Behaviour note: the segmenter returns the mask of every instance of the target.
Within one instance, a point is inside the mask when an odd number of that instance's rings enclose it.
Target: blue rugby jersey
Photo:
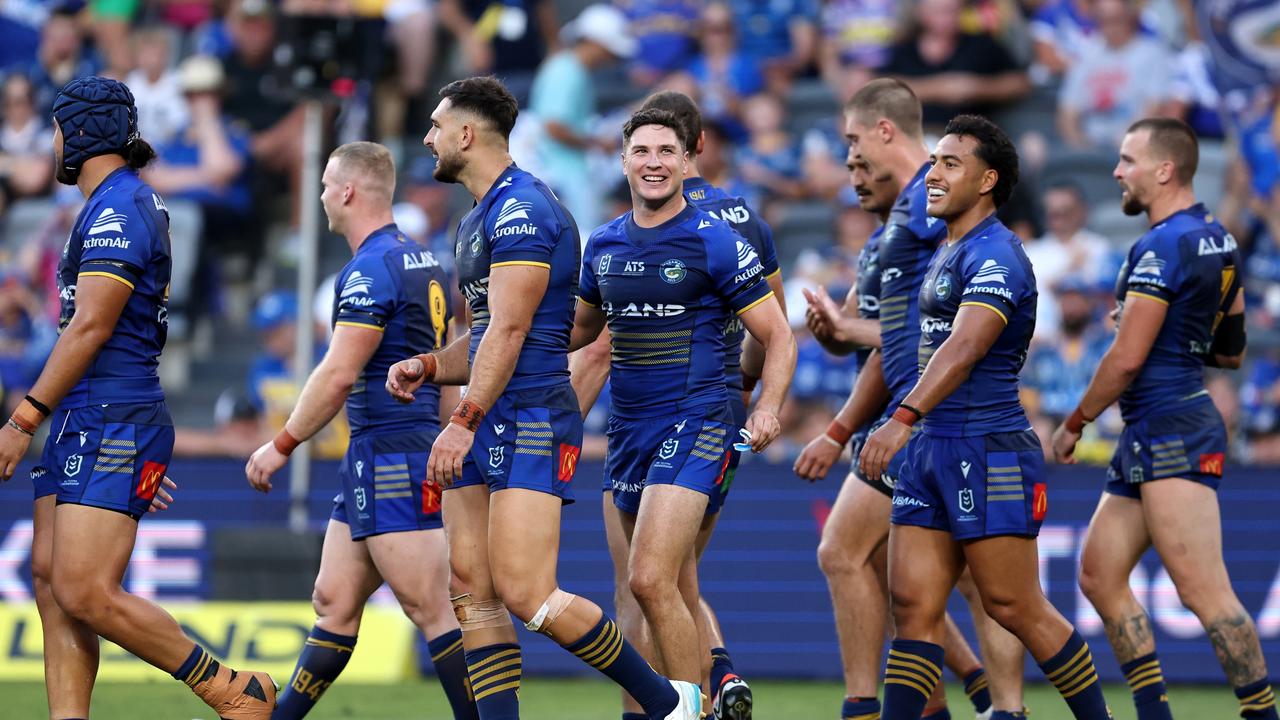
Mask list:
[[[171,257],[168,212],[160,196],[132,170],[124,166],[108,175],[93,192],[79,213],[62,253],[57,272],[60,306],[59,332],[67,327],[76,310],[76,289],[79,276],[107,276],[126,284],[133,290],[109,339],[95,357],[81,380],[60,404],[63,409],[93,404],[143,403],[164,400],[157,374],[158,361],[167,337],[167,303],[171,271]]]
[[[384,386],[390,366],[402,359],[444,347],[451,313],[446,274],[430,251],[402,234],[393,223],[377,230],[365,239],[335,280],[334,325],[372,328],[383,332],[382,341],[362,371],[346,402],[347,416],[353,437],[376,431],[407,431],[438,426],[440,388],[434,383],[425,383],[410,404],[399,403],[386,392]]]
[[[690,205],[672,219],[652,229],[637,226],[630,212],[597,229],[589,238],[582,263],[581,300],[604,311],[612,338],[611,395],[613,416],[637,418],[676,414],[686,409],[725,402],[728,397],[725,376],[725,325],[732,313],[739,315],[773,296],[764,278],[764,269],[755,250],[731,226]]]
[[[1202,373],[1218,325],[1241,289],[1240,258],[1236,241],[1202,205],[1198,203],[1153,226],[1131,248],[1118,277],[1116,295],[1121,304],[1129,293],[1151,298],[1168,305],[1167,316],[1138,375],[1121,396],[1120,404],[1123,420],[1129,424],[1151,414],[1168,414],[1187,404],[1207,400]]]
[[[686,178],[683,188],[687,199],[698,208],[727,223],[747,240],[756,253],[763,267],[763,276],[766,281],[780,272],[776,249],[771,229],[767,223],[749,207],[743,198],[733,196],[709,183],[702,177]],[[725,380],[730,390],[740,392],[742,388],[741,363],[741,351],[746,332],[739,318],[733,314],[725,325]]]
[[[914,385],[918,375],[916,355],[920,341],[920,313],[918,302],[921,286],[931,258],[946,234],[945,222],[926,215],[927,195],[924,179],[930,166],[926,163],[902,190],[894,204],[880,240],[879,263],[881,278],[879,305],[881,328],[883,374],[892,399],[891,408],[901,402]]]
[[[531,328],[525,339],[507,390],[547,387],[568,382],[568,347],[573,321],[580,253],[578,229],[571,215],[543,182],[513,164],[503,172],[482,199],[459,221],[455,251],[459,286],[471,309],[470,357],[472,361],[489,322],[488,287],[491,268],[512,265],[531,265],[550,269],[548,287],[538,303]]]
[[[923,420],[923,431],[934,436],[961,437],[1027,430],[1030,425],[1018,397],[1018,378],[1034,331],[1037,294],[1033,269],[1017,236],[991,215],[954,244],[943,243],[934,256],[919,294],[921,335],[918,356],[918,372],[922,372],[937,349],[950,337],[954,320],[963,305],[980,305],[1002,316],[1006,326],[983,358],[973,368],[968,378]]]
[[[880,245],[885,226],[881,224],[870,236],[859,253],[857,260],[857,277],[855,282],[854,291],[857,302],[857,314],[859,318],[880,320],[880,300],[881,278],[879,266]],[[861,372],[872,351],[868,348],[861,348],[854,352],[856,363],[855,374]]]

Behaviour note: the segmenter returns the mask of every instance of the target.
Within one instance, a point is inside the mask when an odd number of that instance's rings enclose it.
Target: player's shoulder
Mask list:
[[[487,219],[495,228],[518,223],[557,222],[562,207],[548,186],[532,174],[517,168],[499,182],[495,190],[494,201],[490,204],[487,214]]]
[[[597,227],[588,235],[587,246],[593,248],[619,240],[625,235],[625,228],[631,217],[631,212],[629,211]]]
[[[980,273],[993,267],[1000,267],[1000,272],[1013,273],[1030,270],[1031,265],[1020,238],[1011,230],[997,220],[964,242],[961,251],[965,261],[972,265],[977,265]]]

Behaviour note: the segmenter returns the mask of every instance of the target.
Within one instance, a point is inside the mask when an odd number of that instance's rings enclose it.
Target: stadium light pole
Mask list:
[[[305,99],[304,103],[303,158],[301,175],[300,228],[298,251],[298,317],[294,361],[295,382],[299,396],[312,369],[315,338],[315,323],[311,312],[313,296],[316,289],[319,245],[319,192],[321,169],[323,107],[320,99]],[[311,457],[311,443],[300,444],[290,458],[289,515],[289,527],[295,534],[307,531]]]

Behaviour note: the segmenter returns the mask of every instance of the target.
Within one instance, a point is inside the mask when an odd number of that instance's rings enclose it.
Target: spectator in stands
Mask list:
[[[1074,182],[1065,181],[1051,185],[1042,196],[1047,232],[1044,236],[1025,244],[1025,251],[1032,264],[1039,294],[1035,340],[1054,341],[1059,325],[1059,309],[1056,302],[1055,288],[1060,282],[1069,279],[1097,289],[1114,284],[1122,260],[1118,250],[1114,249],[1106,238],[1087,229],[1088,205],[1083,189]]]
[[[131,48],[130,35],[130,26],[139,9],[143,5],[142,0],[89,0],[88,9],[95,52],[104,65],[104,74],[114,78],[123,79],[133,67],[134,56]]]
[[[148,27],[134,31],[132,43],[136,67],[124,80],[134,95],[138,114],[139,132],[153,145],[169,143],[189,122],[186,103],[176,73],[171,70],[173,55],[169,31],[160,27]]]
[[[724,189],[729,195],[744,198],[749,206],[756,207],[760,205],[761,198],[753,187],[744,181],[734,164],[732,154],[732,139],[723,126],[716,122],[704,119],[703,125],[704,137],[703,151],[698,157],[698,164],[701,174],[711,185]]]
[[[560,26],[554,0],[439,0],[439,18],[442,25],[451,32],[458,43],[468,74],[494,74],[503,81],[522,107],[527,103],[534,76],[546,57],[560,49]]]
[[[1052,293],[1054,304],[1060,308],[1060,322],[1052,339],[1034,345],[1029,354],[1022,373],[1022,396],[1033,426],[1045,447],[1055,427],[1075,409],[1112,340],[1101,321],[1102,315],[1098,301],[1105,291],[1097,285],[1086,282],[1074,276],[1069,276],[1054,285]],[[1100,429],[1087,445],[1078,446],[1077,457],[1082,446],[1087,449],[1081,460],[1087,462],[1106,462],[1112,449],[1107,444],[1113,440],[1120,426],[1112,427],[1113,419],[1105,415],[1097,425]],[[1036,332],[1038,338],[1042,329],[1037,321]],[[1047,295],[1041,294],[1040,301],[1044,301]]]
[[[988,34],[968,34],[961,31],[962,0],[919,0],[901,38],[894,46],[883,72],[900,77],[909,84],[923,105],[923,118],[926,129],[936,131],[955,115],[965,113],[990,115],[1001,106],[1022,98],[1031,89],[1028,77],[1008,51]]]
[[[802,171],[802,164],[799,142],[785,129],[785,108],[780,100],[768,93],[760,93],[749,98],[744,105],[743,112],[749,138],[747,145],[741,148],[737,157],[738,169],[745,181],[756,188],[756,194],[765,197],[765,215],[771,215],[769,204],[774,201],[800,199],[807,195],[807,187]]]
[[[702,14],[699,36],[701,54],[689,65],[689,72],[697,83],[699,104],[704,119],[720,123],[736,139],[744,139],[747,133],[740,120],[742,99],[764,89],[764,78],[754,60],[738,49],[734,16],[728,6],[714,1],[706,7]]]
[[[698,0],[615,0],[614,5],[623,10],[627,17],[632,33],[638,40],[638,51],[632,60],[629,72],[632,81],[641,87],[651,87],[663,77],[686,68],[697,52],[698,26],[702,5]]]
[[[1252,359],[1245,382],[1240,391],[1242,426],[1249,446],[1249,461],[1256,463],[1280,463],[1280,349],[1270,348]]]
[[[248,458],[251,453],[270,437],[258,408],[242,393],[228,388],[215,401],[213,412],[214,427],[210,429],[175,426],[173,457],[215,457]]]
[[[823,6],[821,14],[822,40],[819,51],[819,67],[823,78],[839,101],[848,99],[888,61],[897,25],[897,3],[893,0],[829,0]],[[848,186],[848,172],[842,167],[843,183]]]
[[[7,72],[12,69],[24,69],[35,62],[41,38],[41,28],[45,25],[52,8],[52,4],[43,0],[7,0],[0,4],[0,38],[4,38],[0,45],[0,72]]]
[[[1137,0],[1094,0],[1093,10],[1098,26],[1098,33],[1086,42],[1082,55],[1067,71],[1059,97],[1057,125],[1059,134],[1070,145],[1082,149],[1115,150],[1130,124],[1140,118],[1156,114],[1169,96],[1170,73],[1175,59],[1159,41],[1139,33]]]
[[[11,411],[26,393],[37,377],[57,338],[56,325],[49,321],[39,299],[21,272],[11,267],[0,268],[0,393],[3,397],[6,410]]]
[[[785,96],[790,87],[792,79],[809,71],[817,62],[819,6],[818,0],[728,0],[742,51],[755,62],[764,76],[770,91]]]
[[[540,148],[539,166],[544,179],[556,192],[575,219],[584,237],[602,223],[600,181],[591,175],[587,154],[594,149],[606,152],[614,152],[616,131],[609,132],[608,140],[601,140],[592,133],[592,122],[597,112],[591,71],[634,56],[637,50],[637,42],[630,33],[625,15],[619,10],[604,3],[589,6],[563,29],[562,36],[568,47],[549,58],[538,71],[530,95],[530,109],[542,125],[546,137]]]
[[[1091,0],[1047,0],[1036,9],[1029,25],[1034,45],[1035,65],[1033,71],[1039,81],[1046,82],[1060,78],[1076,60],[1084,54],[1087,41],[1097,29],[1091,14]]]
[[[12,73],[0,85],[0,101],[4,102],[0,110],[0,209],[12,199],[40,195],[48,192],[54,169],[49,154],[52,129],[36,111],[33,84],[24,74]]]
[[[98,65],[86,50],[75,16],[63,8],[51,13],[41,30],[41,39],[36,61],[29,66],[26,72],[35,89],[35,104],[38,116],[42,118],[51,117],[53,103],[59,90],[72,79],[96,74]]]

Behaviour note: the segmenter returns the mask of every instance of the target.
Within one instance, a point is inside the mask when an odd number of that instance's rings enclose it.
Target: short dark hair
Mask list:
[[[1182,121],[1174,118],[1158,117],[1139,119],[1129,127],[1126,134],[1148,129],[1149,135],[1148,144],[1154,154],[1173,163],[1179,183],[1185,186],[1191,185],[1197,169],[1199,153],[1197,136],[1191,127]]]
[[[1019,179],[1019,158],[1016,148],[1002,129],[987,118],[977,115],[959,115],[950,120],[945,127],[943,135],[952,135],[967,136],[976,140],[978,144],[974,154],[989,167],[997,172],[998,179],[992,191],[992,198],[996,206],[1000,207],[1009,199]]]
[[[857,91],[845,105],[845,112],[873,118],[877,121],[882,118],[891,121],[897,128],[911,137],[918,138],[923,136],[922,117],[922,106],[916,95],[906,83],[896,78],[879,78],[869,82]]]
[[[1057,191],[1066,192],[1072,195],[1079,204],[1088,206],[1088,197],[1084,188],[1078,181],[1068,178],[1062,178],[1050,182],[1045,189],[1045,194]]]
[[[683,149],[687,152],[688,148],[684,142],[683,127],[673,113],[666,110],[651,108],[646,109],[642,108],[634,113],[626,122],[623,127],[623,133],[624,145],[629,144],[631,137],[638,128],[649,125],[657,125],[669,128],[674,132]]]
[[[475,115],[491,124],[504,139],[508,139],[513,128],[518,114],[518,104],[508,89],[496,78],[492,76],[466,78],[452,82],[439,90],[440,97],[451,101],[452,107]]]
[[[649,95],[640,109],[656,109],[668,111],[675,116],[684,129],[679,133],[686,150],[695,151],[703,129],[701,113],[693,100],[683,93],[676,91],[668,90]]]

